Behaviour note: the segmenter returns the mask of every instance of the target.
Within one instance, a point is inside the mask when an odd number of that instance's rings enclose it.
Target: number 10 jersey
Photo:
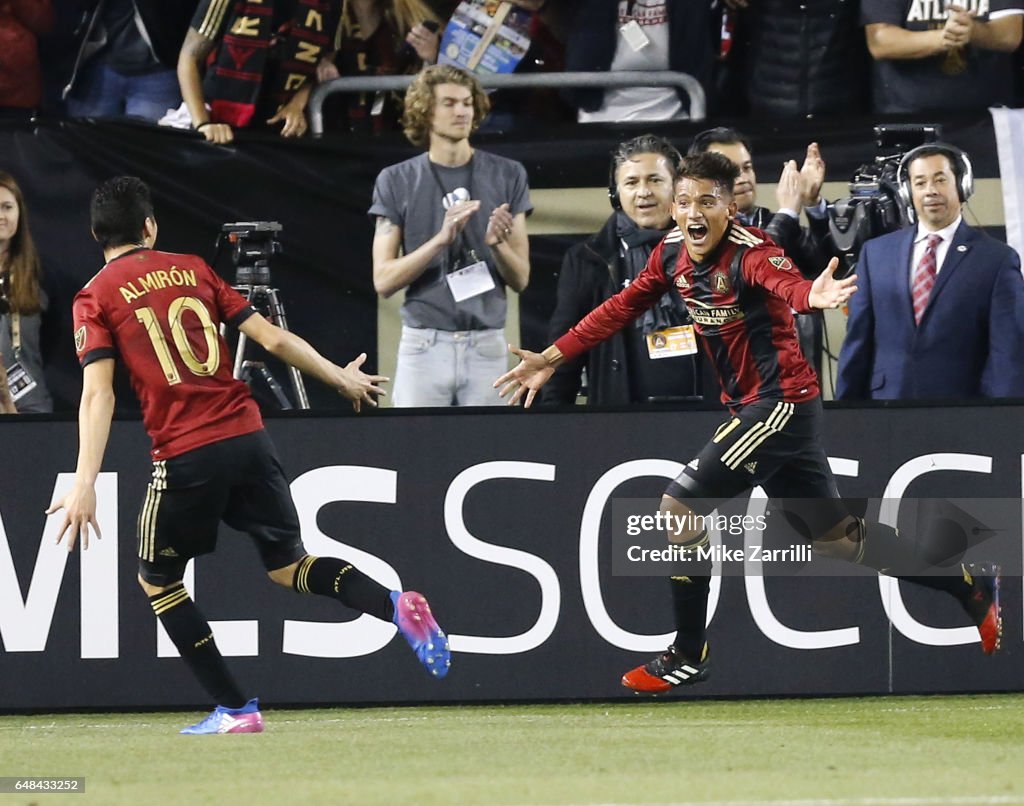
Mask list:
[[[76,295],[73,306],[76,351],[82,367],[99,359],[120,357],[128,370],[141,406],[145,428],[151,438],[153,460],[164,460],[217,441],[261,430],[263,421],[246,385],[232,376],[232,359],[220,330],[221,322],[237,327],[256,311],[198,256],[166,253],[139,247],[112,260]]]

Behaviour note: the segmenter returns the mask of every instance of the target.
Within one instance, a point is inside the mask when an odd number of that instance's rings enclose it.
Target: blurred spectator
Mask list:
[[[440,23],[430,8],[421,0],[344,0],[332,50],[320,62],[317,69],[317,80],[324,82],[343,76],[371,76],[416,73],[425,65],[436,62],[440,39]],[[371,130],[375,133],[396,128],[402,111],[401,96],[395,93],[344,93],[324,105],[328,128],[339,128],[333,123],[338,105],[343,107],[343,128],[353,131]]]
[[[816,142],[808,145],[803,165],[798,169],[795,160],[786,161],[776,191],[776,198],[779,209],[775,213],[756,204],[756,174],[753,166],[749,141],[735,129],[719,127],[697,133],[688,151],[690,156],[712,150],[727,157],[741,170],[735,184],[734,199],[737,205],[737,217],[743,224],[764,230],[792,259],[803,276],[813,280],[824,268],[830,256],[826,245],[829,232],[826,204],[820,193],[825,177],[825,165]],[[820,310],[805,314],[796,314],[797,327],[804,356],[820,374],[823,323]],[[799,219],[801,209],[806,213],[809,227],[801,227]]]
[[[52,26],[54,17],[51,0],[0,0],[0,116],[27,116],[40,105],[42,98],[42,80],[37,37],[48,32]]]
[[[514,72],[519,73],[558,72],[566,70],[565,53],[566,32],[570,21],[568,12],[569,0],[511,0],[513,4],[532,13],[529,32],[530,46]],[[576,121],[576,112],[555,88],[534,88],[529,90],[497,90],[491,93],[492,111],[484,125],[485,129],[509,130],[535,126],[539,123],[572,122]]]
[[[942,110],[978,110],[1011,103],[1013,99],[1013,52],[1020,44],[1024,27],[1024,2],[1020,0],[968,0],[947,4],[932,0],[862,0],[862,18],[868,47],[873,58],[873,104],[875,112],[900,113]]]
[[[867,58],[864,42],[858,30],[858,0],[820,0],[798,3],[787,0],[753,0],[745,9],[732,0],[742,21],[744,34],[729,57],[743,57],[744,89],[751,113],[786,117],[807,117],[826,114],[862,112],[865,106]]]
[[[0,362],[6,369],[5,382],[10,384],[17,412],[49,412],[53,410],[52,400],[45,383],[40,338],[42,315],[49,303],[41,284],[41,263],[31,235],[23,194],[12,176],[0,169]],[[20,396],[16,387],[25,387]]]
[[[504,329],[506,318],[506,286],[520,293],[528,284],[530,269],[526,216],[532,209],[524,165],[471,147],[469,139],[489,109],[487,95],[473,75],[450,65],[433,65],[422,71],[406,92],[403,121],[406,136],[414,145],[427,148],[427,152],[382,170],[376,181],[369,213],[376,221],[373,249],[373,277],[376,290],[383,298],[405,289],[401,332],[393,401],[395,406],[502,405],[493,383],[509,366]]]
[[[721,21],[720,15],[712,13],[717,0],[589,0],[580,5],[567,42],[566,69],[570,71],[638,71],[669,70],[691,74],[709,91]],[[661,121],[688,118],[689,98],[684,89],[642,87],[572,89],[565,92],[577,110],[579,122]]]
[[[918,225],[865,242],[857,264],[858,288],[850,303],[846,337],[840,353],[837,398],[847,400],[1024,397],[1024,284],[1019,257],[1013,249],[964,223],[961,207],[974,190],[970,163],[959,149],[937,143],[915,148],[905,156],[899,168],[900,194],[912,202]]]
[[[308,129],[305,111],[320,59],[327,51],[337,22],[338,0],[200,0],[179,55],[177,69],[181,92],[194,127],[210,142],[225,143],[234,140],[234,130],[263,122],[270,126],[280,124],[282,137],[301,137]],[[217,50],[203,79],[207,58]]]
[[[174,68],[189,20],[198,0],[93,0],[85,10],[78,33],[80,37],[77,56],[70,80],[64,90],[67,112],[73,117],[102,117],[131,116],[157,121],[169,110],[178,106],[181,99]]]
[[[520,34],[530,41],[513,72],[519,73],[558,72],[565,70],[565,44],[566,34],[575,12],[576,0],[510,0],[510,5],[527,14],[528,24]],[[576,110],[568,105],[555,88],[489,90],[491,112],[481,126],[482,131],[507,131],[544,123],[576,121]],[[448,20],[461,4],[458,0],[434,3],[441,19]],[[483,6],[493,9],[499,5],[493,0],[489,0]]]
[[[674,178],[682,156],[665,138],[646,134],[621,143],[613,154],[609,175],[609,196],[614,211],[599,233],[572,247],[565,256],[559,277],[556,306],[550,322],[551,341],[633,281],[645,266],[652,250],[675,225],[672,215]],[[543,404],[573,404],[581,389],[581,376],[586,365],[587,404],[621,404],[692,398],[701,395],[693,329],[681,298],[675,292],[665,294],[659,304],[583,357],[561,364],[542,391],[541,400]]]

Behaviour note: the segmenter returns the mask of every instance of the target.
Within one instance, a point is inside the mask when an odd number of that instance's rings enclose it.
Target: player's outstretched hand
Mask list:
[[[73,550],[79,535],[81,535],[83,549],[89,549],[90,525],[95,532],[97,539],[102,538],[96,515],[96,498],[94,485],[76,483],[62,499],[54,501],[46,511],[48,515],[62,509],[66,512],[55,542],[59,544],[67,533],[67,541],[66,546],[69,553]]]
[[[353,409],[357,412],[361,411],[361,406],[364,402],[371,406],[377,406],[377,397],[386,395],[386,391],[377,385],[390,381],[388,377],[380,375],[368,375],[362,371],[361,367],[368,357],[364,352],[340,370],[336,387],[341,395],[352,401]]]
[[[824,271],[814,280],[808,300],[811,307],[818,309],[837,309],[844,305],[857,290],[856,281],[858,276],[852,275],[839,281],[833,276],[839,264],[838,258],[833,257]]]
[[[507,405],[513,406],[518,404],[525,394],[524,407],[530,407],[537,393],[554,373],[554,369],[542,354],[509,345],[510,351],[521,359],[518,365],[497,379],[493,386],[500,389],[500,396],[504,398],[511,394]]]

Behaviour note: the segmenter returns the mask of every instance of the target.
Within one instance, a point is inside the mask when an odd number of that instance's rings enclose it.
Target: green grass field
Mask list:
[[[176,731],[200,715],[189,713],[0,716],[0,776],[85,776],[85,795],[0,795],[0,805],[55,802],[110,804],[480,804],[792,804],[796,806],[908,806],[912,804],[1024,804],[1024,694],[812,700],[688,702],[680,699],[609,704],[266,710],[267,730],[259,735],[183,737]]]

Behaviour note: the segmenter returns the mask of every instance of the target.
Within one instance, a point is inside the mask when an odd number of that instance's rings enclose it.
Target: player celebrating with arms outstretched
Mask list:
[[[789,258],[759,230],[739,225],[732,191],[739,169],[721,154],[706,153],[684,159],[675,183],[674,228],[655,249],[643,271],[628,287],[602,304],[541,353],[512,349],[522,362],[494,383],[513,405],[522,399],[528,407],[561,362],[573,359],[627,325],[673,288],[682,297],[722,385],[722,400],[733,414],[666,490],[660,506],[669,523],[702,524],[719,503],[760,485],[772,500],[788,499],[788,514],[819,554],[855,562],[956,596],[980,630],[983,651],[990,654],[998,647],[1001,632],[997,568],[971,566],[954,576],[923,576],[927,565],[909,539],[900,539],[893,528],[852,516],[840,499],[821,441],[822,408],[817,377],[801,353],[792,312],[841,307],[856,292],[855,277],[835,279],[836,259],[813,281],[803,279]],[[707,678],[708,660],[705,627],[712,561],[694,550],[709,543],[707,531],[669,532],[668,539],[688,549],[687,575],[671,578],[677,637],[665,653],[623,675],[623,685],[638,692],[659,693]]]

